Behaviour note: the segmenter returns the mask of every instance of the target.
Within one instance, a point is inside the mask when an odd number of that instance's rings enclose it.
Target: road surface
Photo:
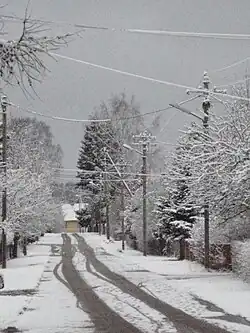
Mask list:
[[[58,333],[144,333],[143,329],[137,327],[141,317],[144,322],[138,327],[147,327],[147,321],[154,321],[155,327],[151,333],[169,333],[165,328],[168,322],[174,328],[170,332],[183,333],[230,333],[225,330],[214,326],[202,320],[193,317],[146,292],[119,274],[113,272],[97,258],[94,251],[85,241],[82,235],[73,235],[62,234],[62,244],[51,244],[51,256],[45,267],[43,275],[37,290],[27,296],[27,304],[20,312],[14,326],[1,332],[8,333],[18,332],[39,333],[45,332]],[[133,304],[131,310],[135,306],[134,315],[135,321],[128,319],[131,318],[129,312],[131,306],[126,308],[126,303],[120,300],[120,305],[123,309],[122,316],[113,310],[113,303],[106,304],[104,300],[99,297],[95,288],[89,284],[90,280],[84,280],[84,273],[98,280],[100,285],[107,283],[112,286],[110,290],[117,290],[123,295],[128,296]],[[86,266],[83,274],[79,273],[74,265],[74,258],[76,251],[80,252]],[[148,317],[140,307],[134,305],[135,300],[147,308]],[[154,317],[154,310],[161,315],[161,321]]]

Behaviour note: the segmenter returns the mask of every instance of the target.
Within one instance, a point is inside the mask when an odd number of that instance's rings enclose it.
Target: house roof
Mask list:
[[[78,221],[77,217],[76,216],[75,211],[73,206],[69,204],[65,204],[63,205],[62,206],[62,210],[64,218],[64,221]]]

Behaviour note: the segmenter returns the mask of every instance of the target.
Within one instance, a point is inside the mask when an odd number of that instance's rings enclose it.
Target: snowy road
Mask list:
[[[156,310],[164,316],[168,320],[173,323],[176,332],[181,333],[227,333],[227,331],[214,326],[202,320],[197,319],[180,310],[173,307],[144,291],[138,286],[137,286],[122,276],[111,271],[100,261],[96,257],[92,248],[88,246],[82,237],[76,234],[75,236],[78,242],[79,251],[86,257],[86,262],[87,270],[94,275],[99,275],[105,280],[112,283],[114,287],[118,288],[125,294],[129,295],[144,303],[153,310]],[[164,332],[164,327],[161,327],[161,332]],[[95,270],[91,269],[91,265]],[[154,331],[158,332],[159,330]]]
[[[26,303],[22,310],[19,313],[17,320],[13,325],[18,331],[5,330],[6,333],[13,332],[42,333],[46,332],[51,333],[94,333],[95,331],[94,326],[88,314],[82,310],[64,278],[62,272],[61,265],[62,261],[61,252],[61,245],[51,244],[51,254],[44,270],[38,290],[34,295],[27,299]],[[60,234],[58,238],[60,240]]]
[[[94,291],[79,275],[74,266],[72,261],[74,256],[75,248],[72,246],[70,237],[64,234],[63,239],[64,241],[62,249],[62,271],[69,285],[77,299],[82,309],[88,313],[91,319],[95,326],[95,333],[116,333],[120,332],[125,333],[143,333],[138,329],[136,328],[113,311],[100,299],[97,296]]]
[[[8,333],[17,332],[40,333],[44,332],[55,333],[143,333],[229,333],[226,329],[220,328],[205,320],[195,317],[191,314],[170,303],[171,295],[165,300],[127,278],[124,274],[116,272],[106,264],[102,262],[103,255],[115,263],[116,258],[107,252],[102,252],[101,257],[84,239],[81,235],[58,234],[45,237],[42,243],[35,245],[35,255],[31,253],[29,257],[17,259],[7,273],[9,286],[0,296],[2,297],[1,313],[7,317],[0,326],[0,332]],[[31,276],[35,274],[40,281],[38,285],[32,287],[31,281],[27,275],[29,269]],[[2,309],[2,305],[7,304],[4,299],[12,304],[9,308],[9,321],[6,309]],[[22,271],[26,272],[25,278],[21,277],[22,281],[15,279]],[[25,303],[13,307],[17,302],[18,296]],[[249,327],[245,326],[246,330],[230,330],[230,332],[246,332]],[[138,270],[138,275],[147,273]],[[9,326],[17,330],[6,330]],[[23,296],[28,290],[33,291]],[[40,270],[42,262],[44,269]],[[9,281],[12,275],[13,281]],[[190,307],[194,306],[190,302]]]

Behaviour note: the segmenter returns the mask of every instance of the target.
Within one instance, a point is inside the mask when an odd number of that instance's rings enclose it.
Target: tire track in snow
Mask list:
[[[95,269],[95,270],[106,278],[112,281],[113,285],[118,288],[123,292],[131,296],[136,298],[164,315],[174,324],[179,333],[229,333],[228,331],[206,322],[206,321],[199,319],[193,317],[181,310],[174,307],[147,293],[127,279],[121,275],[113,272],[99,260],[97,259],[95,254],[93,250],[86,242],[83,237],[76,234],[73,235],[77,239],[80,252],[88,259]]]

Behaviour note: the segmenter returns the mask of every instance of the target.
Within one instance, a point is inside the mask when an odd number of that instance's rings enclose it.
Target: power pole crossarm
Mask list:
[[[108,157],[111,162],[111,163],[115,169],[118,175],[122,180],[122,181],[130,196],[132,197],[133,195],[129,187],[124,179],[123,180],[122,174],[117,167],[117,166],[114,162],[107,150],[105,150],[106,153]]]

